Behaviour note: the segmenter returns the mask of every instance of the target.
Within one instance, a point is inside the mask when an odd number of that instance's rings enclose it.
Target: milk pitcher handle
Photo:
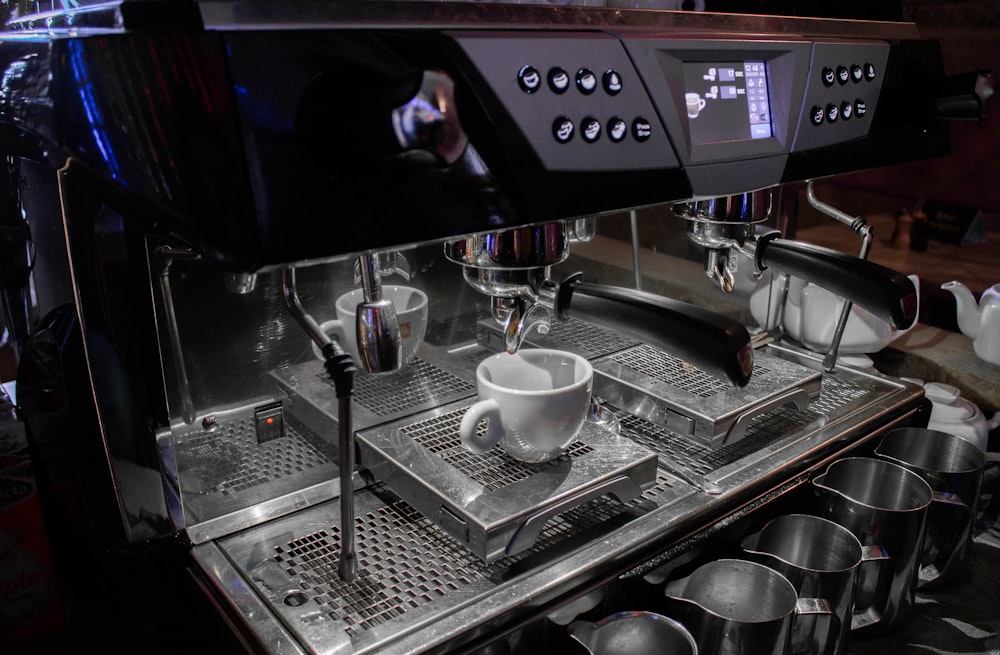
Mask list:
[[[969,530],[971,509],[956,494],[944,492],[934,491],[929,510],[923,552],[923,558],[919,572],[919,582],[924,584],[936,581],[948,568],[953,558],[957,556],[961,550],[961,542],[970,537]]]
[[[811,625],[812,629],[807,642],[816,645],[810,652],[822,655],[833,655],[836,650],[841,623],[826,599],[814,598],[799,598],[796,602],[795,614],[793,618],[794,623],[805,618],[812,619]]]
[[[851,624],[852,630],[874,625],[880,623],[889,598],[894,573],[893,562],[885,549],[880,546],[862,546],[862,557],[855,588],[855,601]]]

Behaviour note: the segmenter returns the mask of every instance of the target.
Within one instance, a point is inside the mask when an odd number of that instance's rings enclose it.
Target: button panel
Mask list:
[[[620,40],[604,35],[589,33],[563,33],[544,38],[531,35],[512,39],[510,34],[471,31],[456,35],[459,43],[489,83],[546,169],[569,171],[642,170],[680,168],[675,150],[632,61]]]
[[[886,67],[889,45],[868,43],[819,43],[814,46],[813,62],[802,111],[801,126],[796,136],[792,151],[800,151],[822,147],[866,136],[871,123],[868,109],[876,105],[881,89],[881,72]]]

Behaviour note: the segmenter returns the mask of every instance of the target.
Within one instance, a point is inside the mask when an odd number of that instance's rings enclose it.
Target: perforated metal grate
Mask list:
[[[343,582],[337,574],[339,555],[339,528],[335,526],[306,535],[275,548],[274,558],[290,576],[300,578],[303,590],[313,595],[313,602],[333,618],[343,621],[352,639],[360,632],[381,624],[476,581],[484,581],[481,563],[405,502],[398,501],[356,518],[356,537],[359,575],[352,583]]]
[[[353,393],[354,401],[376,416],[390,416],[412,409],[424,407],[443,396],[459,393],[471,393],[475,391],[475,387],[464,380],[421,359],[417,358],[398,371],[390,373],[370,374],[359,374],[355,377]],[[324,371],[319,374],[322,379],[332,385],[329,375]]]
[[[849,403],[862,398],[872,392],[858,386],[825,375],[822,380],[821,393],[804,411],[788,406],[784,406],[751,419],[742,439],[732,444],[713,450],[692,441],[668,429],[625,413],[619,415],[624,434],[680,467],[698,475],[705,475],[718,468],[736,461],[800,430],[805,426],[821,417],[832,414]]]
[[[471,479],[489,489],[499,489],[554,466],[562,459],[577,457],[592,452],[593,448],[575,440],[560,458],[546,463],[533,465],[523,463],[501,454],[499,450],[492,450],[482,454],[473,454],[462,446],[458,429],[466,407],[438,416],[404,426],[400,430],[420,445],[437,455],[464,473]],[[477,427],[480,433],[485,432],[485,423]]]
[[[386,498],[387,504],[356,518],[356,539],[359,576],[348,584],[338,577],[339,547],[339,526],[333,525],[274,547],[274,561],[311,596],[311,602],[334,619],[343,621],[352,640],[361,633],[464,588],[499,583],[520,563],[551,547],[553,543],[596,528],[627,512],[627,507],[610,498],[602,498],[577,507],[549,520],[535,545],[518,555],[488,564],[472,555],[452,538],[409,505],[383,489],[378,492]]]
[[[229,495],[297,474],[312,468],[330,464],[332,460],[303,436],[307,431],[300,432],[286,414],[286,437],[258,444],[253,421],[249,418],[238,418],[219,422],[217,430],[206,432],[200,429],[178,434],[175,438],[177,463],[182,480],[188,480],[190,473],[199,476],[199,483],[204,486],[202,492]]]
[[[576,319],[570,319],[566,321],[553,321],[548,336],[556,340],[579,347],[585,351],[597,355],[602,355],[634,346],[641,342],[617,332]]]
[[[613,356],[612,360],[657,380],[667,382],[671,385],[703,398],[707,398],[728,388],[726,383],[694,366],[661,350],[646,345],[642,345]],[[769,368],[755,364],[752,371],[752,377],[760,377],[771,373]]]

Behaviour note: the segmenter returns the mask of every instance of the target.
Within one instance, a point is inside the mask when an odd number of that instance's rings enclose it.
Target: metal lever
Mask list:
[[[841,211],[819,200],[814,191],[814,180],[809,180],[806,187],[808,203],[817,210],[835,219],[848,225],[863,241],[859,255],[860,259],[867,260],[870,252],[873,239],[873,231],[871,227],[863,217],[852,217]],[[845,299],[829,348],[824,358],[823,367],[828,372],[833,371],[835,367],[840,344],[853,308],[853,302],[848,299]]]

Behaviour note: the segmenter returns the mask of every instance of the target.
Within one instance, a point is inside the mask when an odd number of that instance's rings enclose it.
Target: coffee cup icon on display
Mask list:
[[[696,118],[699,114],[706,104],[706,100],[696,93],[685,93],[687,112],[689,118]]]

